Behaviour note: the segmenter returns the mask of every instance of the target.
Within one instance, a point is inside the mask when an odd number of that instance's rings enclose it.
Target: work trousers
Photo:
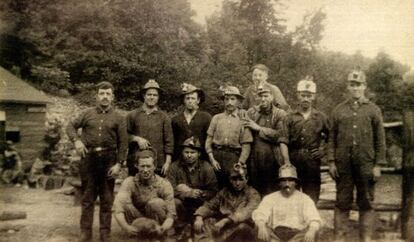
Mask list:
[[[321,180],[320,169],[321,161],[320,157],[316,157],[312,155],[309,149],[291,149],[290,152],[290,159],[292,163],[296,168],[297,170],[299,180],[299,185],[304,193],[308,195],[316,204],[318,202],[320,194]]]
[[[209,218],[204,220],[204,225],[202,233],[195,233],[194,238],[194,242],[223,242],[227,241],[247,242],[254,241],[255,236],[253,227],[249,224],[244,222],[236,224],[231,224],[226,226],[220,231],[216,231],[213,224],[218,223],[219,219],[213,218]]]
[[[219,163],[221,167],[221,171],[216,171],[217,181],[218,181],[218,185],[220,189],[224,187],[229,183],[229,179],[228,179],[230,172],[233,168],[236,163],[238,162],[241,151],[241,149],[235,149],[228,147],[222,147],[218,148],[213,146],[213,153],[214,157]]]
[[[99,195],[100,204],[99,216],[101,236],[110,234],[111,226],[112,213],[111,211],[114,198],[114,179],[108,176],[107,174],[109,170],[116,162],[116,150],[107,150],[98,152],[89,151],[83,159],[82,159],[80,167],[81,185],[82,193],[80,226],[82,231],[90,234],[92,230],[95,201]]]
[[[278,227],[274,229],[272,229],[268,227],[268,229],[270,236],[270,242],[303,242],[306,231],[306,230],[301,231],[297,230],[293,230],[285,227]],[[316,242],[316,237],[315,240]]]

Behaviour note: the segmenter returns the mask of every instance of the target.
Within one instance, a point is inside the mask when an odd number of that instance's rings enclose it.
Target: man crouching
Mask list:
[[[298,181],[296,169],[291,164],[286,164],[279,168],[279,182],[281,190],[270,194],[264,197],[257,209],[253,212],[252,217],[258,229],[258,240],[265,241],[277,242],[281,241],[286,242],[298,242],[300,241],[311,242],[315,241],[317,231],[319,230],[321,223],[321,218],[313,200],[307,195],[295,189]]]
[[[123,229],[133,236],[139,236],[139,239],[156,240],[167,238],[172,232],[172,227],[176,213],[173,190],[171,183],[165,179],[155,174],[155,167],[154,162],[156,155],[154,150],[142,150],[137,152],[136,156],[138,173],[133,177],[129,177],[124,180],[115,199],[113,209],[115,219]]]
[[[197,209],[195,213],[196,219],[194,223],[195,235],[195,241],[249,241],[254,241],[254,234],[250,218],[252,211],[257,208],[260,201],[260,195],[255,189],[247,185],[247,176],[245,168],[239,163],[236,163],[229,174],[230,185],[228,185],[216,194],[211,200],[204,203],[204,205]]]

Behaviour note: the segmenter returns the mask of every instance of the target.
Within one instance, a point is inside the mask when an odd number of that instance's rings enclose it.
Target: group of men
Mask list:
[[[85,111],[68,124],[67,133],[82,157],[81,172],[82,190],[81,241],[91,241],[94,205],[98,195],[100,200],[100,241],[108,241],[110,237],[112,213],[121,227],[129,234],[141,239],[156,240],[167,240],[176,232],[189,230],[193,240],[201,241],[315,241],[322,221],[315,205],[319,198],[321,182],[320,171],[321,161],[325,156],[329,163],[329,170],[337,185],[337,198],[335,212],[335,238],[339,241],[347,241],[349,234],[348,218],[353,200],[353,189],[357,187],[357,201],[360,211],[360,241],[370,241],[375,221],[375,214],[372,206],[374,182],[378,169],[376,164],[384,158],[385,141],[380,109],[365,97],[366,79],[362,71],[352,71],[348,77],[347,86],[350,97],[335,108],[330,119],[314,107],[313,103],[316,97],[316,85],[310,77],[298,82],[297,89],[298,107],[292,111],[278,87],[267,82],[269,70],[265,65],[259,64],[252,68],[252,84],[243,96],[237,87],[227,86],[223,90],[224,111],[212,117],[209,113],[199,110],[199,106],[205,99],[205,93],[200,88],[184,83],[182,89],[183,110],[170,119],[166,113],[159,109],[158,102],[163,92],[156,80],[149,80],[141,90],[142,106],[128,113],[126,119],[111,106],[114,99],[114,88],[109,82],[102,82],[97,85],[97,105]],[[129,177],[124,180],[114,199],[114,179],[119,172],[123,163],[127,164]]]

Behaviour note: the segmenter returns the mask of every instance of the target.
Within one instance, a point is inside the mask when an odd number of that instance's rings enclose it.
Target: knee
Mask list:
[[[154,198],[150,200],[149,200],[146,206],[146,208],[153,211],[157,211],[161,209],[164,209],[166,205],[165,201],[160,198]]]

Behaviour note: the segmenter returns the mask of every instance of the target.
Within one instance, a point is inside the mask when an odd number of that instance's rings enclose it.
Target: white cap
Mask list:
[[[306,77],[306,79],[299,81],[297,85],[297,91],[299,92],[306,91],[312,93],[316,93],[316,84],[317,83],[313,82],[312,78]]]

